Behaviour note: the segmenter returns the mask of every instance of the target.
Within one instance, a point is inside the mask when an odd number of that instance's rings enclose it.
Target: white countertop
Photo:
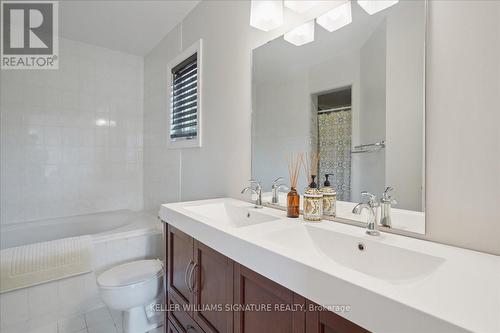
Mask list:
[[[160,214],[161,219],[230,258],[305,297],[322,305],[350,305],[351,311],[338,314],[373,332],[396,333],[416,332],[421,333],[467,332],[500,333],[500,257],[417,239],[385,233],[375,237],[366,235],[363,228],[329,221],[310,224],[300,219],[288,219],[283,211],[264,207],[258,211],[273,216],[278,220],[237,228],[209,219],[189,207],[213,203],[227,203],[252,210],[250,203],[228,198],[167,204],[161,205]],[[368,275],[321,257],[315,257],[301,249],[301,238],[290,237],[287,241],[298,246],[281,246],[266,239],[262,234],[279,234],[295,227],[300,237],[300,229],[311,225],[325,231],[331,231],[368,242],[378,242],[398,248],[402,251],[409,250],[439,258],[442,262],[438,267],[427,275],[404,281],[388,280]],[[381,263],[386,258],[380,257]]]

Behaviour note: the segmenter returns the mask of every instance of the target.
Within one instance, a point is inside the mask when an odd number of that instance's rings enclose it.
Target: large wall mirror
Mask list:
[[[253,50],[252,103],[252,178],[260,180],[264,190],[264,201],[268,201],[272,182],[280,176],[289,179],[285,154],[303,152],[319,154],[318,171],[318,183],[323,183],[326,174],[330,174],[330,180],[337,193],[337,218],[342,221],[364,222],[364,217],[351,213],[354,204],[366,200],[359,194],[364,190],[380,196],[388,186],[393,188],[392,196],[397,202],[392,209],[393,229],[425,234],[425,129],[425,57],[426,1],[402,1],[371,16],[356,3],[351,1],[352,22],[331,33],[315,23],[314,41],[298,46],[289,43],[282,36]],[[307,185],[306,177],[299,177],[298,192],[303,192]],[[286,192],[280,194],[279,205],[286,205]]]

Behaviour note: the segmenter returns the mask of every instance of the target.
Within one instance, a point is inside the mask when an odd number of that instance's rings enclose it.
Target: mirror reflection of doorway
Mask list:
[[[338,200],[345,201],[351,201],[351,148],[352,134],[351,87],[345,87],[332,91],[318,94],[312,98],[316,100],[317,148],[319,155],[318,177],[321,184],[324,182],[326,173],[330,175],[329,180],[336,191]]]

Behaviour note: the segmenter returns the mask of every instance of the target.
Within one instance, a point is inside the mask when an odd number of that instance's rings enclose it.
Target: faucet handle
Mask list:
[[[252,179],[249,180],[251,184],[256,184],[256,188],[259,189],[261,189],[261,182],[252,178]]]
[[[384,199],[387,199],[391,197],[390,191],[391,193],[394,189],[393,187],[387,186],[382,195]]]
[[[397,204],[397,201],[394,199],[393,199],[391,194],[389,193],[394,190],[393,189],[393,188],[389,186],[389,187],[386,188],[382,195],[382,200],[393,205]]]
[[[278,183],[279,182],[283,181],[285,179],[282,177],[278,177],[277,179],[273,181],[273,185]]]
[[[368,204],[372,207],[374,207],[376,204],[377,199],[376,195],[375,195],[371,193],[366,191],[362,191],[361,194],[363,196],[368,197]]]

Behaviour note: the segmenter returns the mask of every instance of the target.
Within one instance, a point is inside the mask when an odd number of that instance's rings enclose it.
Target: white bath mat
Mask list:
[[[4,249],[0,251],[0,293],[30,286],[92,271],[93,244],[91,236],[79,236],[32,244]]]

